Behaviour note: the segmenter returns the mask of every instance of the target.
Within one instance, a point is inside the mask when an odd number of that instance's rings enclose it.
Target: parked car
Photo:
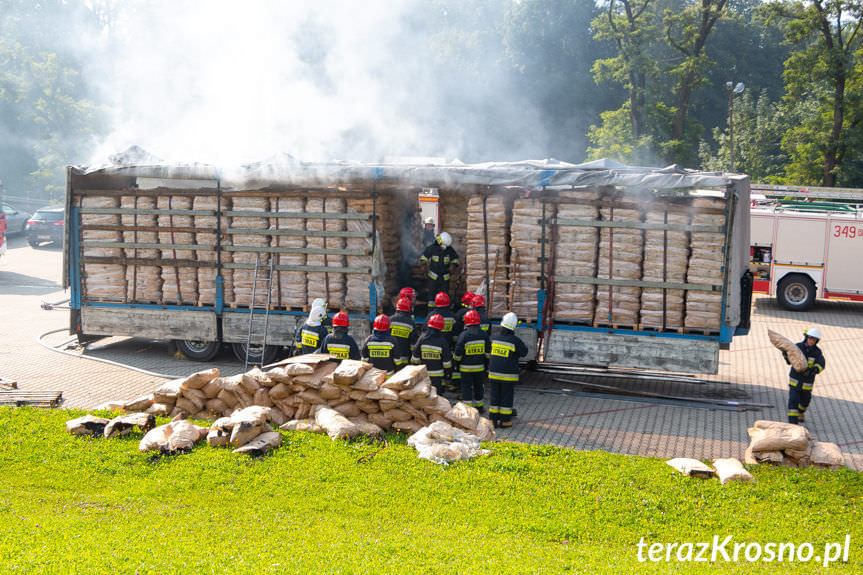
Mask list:
[[[9,236],[25,232],[27,222],[30,217],[30,213],[19,210],[8,204],[3,203],[2,208],[6,218],[6,233]]]
[[[62,243],[64,236],[64,207],[51,206],[38,209],[26,223],[26,237],[29,244],[33,247],[38,247],[41,242],[46,242]]]

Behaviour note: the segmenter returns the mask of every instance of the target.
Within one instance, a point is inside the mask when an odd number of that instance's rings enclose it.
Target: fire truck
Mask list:
[[[753,184],[750,214],[751,226],[750,270],[754,275],[753,292],[775,295],[779,304],[787,310],[804,311],[813,307],[817,298],[834,300],[863,301],[863,268],[860,264],[863,253],[863,189],[809,188]]]

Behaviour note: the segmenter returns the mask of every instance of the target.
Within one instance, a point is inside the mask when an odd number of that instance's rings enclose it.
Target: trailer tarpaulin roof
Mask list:
[[[80,174],[100,173],[106,175],[161,179],[220,180],[225,187],[243,188],[248,186],[287,185],[311,186],[341,184],[355,184],[376,181],[395,184],[452,188],[480,186],[519,186],[531,189],[546,187],[612,186],[658,190],[704,187],[717,188],[731,185],[734,174],[695,171],[673,165],[662,168],[627,166],[611,160],[601,160],[580,164],[572,164],[551,159],[465,164],[458,161],[443,163],[366,163],[343,161],[320,163],[301,162],[286,154],[280,154],[259,162],[236,166],[218,166],[197,163],[175,164],[164,162],[136,146],[110,157],[99,165],[74,167],[74,172]]]

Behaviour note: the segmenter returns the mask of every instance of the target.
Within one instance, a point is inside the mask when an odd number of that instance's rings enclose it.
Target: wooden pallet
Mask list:
[[[62,402],[62,391],[35,391],[5,390],[0,390],[0,405],[13,405],[19,407],[25,406],[48,407],[54,408],[59,407]]]

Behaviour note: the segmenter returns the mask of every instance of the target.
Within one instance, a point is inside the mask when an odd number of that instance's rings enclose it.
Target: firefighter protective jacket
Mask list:
[[[454,312],[455,318],[455,322],[454,326],[453,331],[454,338],[457,338],[461,334],[465,327],[464,324],[464,317],[467,311],[471,309],[471,307],[464,304],[460,304],[459,308]]]
[[[459,337],[454,350],[453,357],[454,361],[459,362],[459,371],[464,373],[473,372],[481,372],[485,370],[488,361],[491,345],[488,334],[482,331],[479,326],[474,325],[468,327]]]
[[[450,370],[452,366],[452,359],[449,342],[439,329],[427,328],[423,333],[413,348],[411,362],[414,364],[424,364],[427,368],[429,377],[434,378],[444,378],[445,372]]]
[[[447,307],[436,307],[430,310],[428,315],[429,317],[434,314],[440,314],[444,319],[444,327],[441,331],[448,341],[452,341],[455,324],[456,320],[451,308]]]
[[[392,375],[395,371],[395,351],[396,343],[388,331],[373,330],[372,334],[365,340],[361,352],[363,360],[369,361],[374,367],[386,371],[387,375]]]
[[[394,357],[398,358],[402,357],[409,358],[411,354],[411,348],[417,338],[417,333],[413,316],[410,312],[404,311],[396,311],[393,315],[389,317],[390,323],[390,334],[396,343],[395,355]]]
[[[440,279],[448,281],[450,278],[450,266],[453,265],[459,266],[459,261],[458,256],[454,249],[450,246],[443,248],[436,242],[427,246],[420,258],[421,262],[428,263],[428,278],[435,280]]]
[[[811,388],[816,375],[821,373],[826,368],[826,363],[823,354],[818,346],[806,347],[805,340],[796,344],[798,348],[802,351],[808,362],[808,369],[803,372],[798,372],[791,368],[789,376],[791,382],[796,383],[801,383],[805,387]],[[786,356],[786,362],[790,363]]]
[[[296,337],[296,346],[302,354],[312,353],[319,348],[323,340],[329,333],[327,329],[324,325],[315,326],[311,326],[304,324]]]
[[[480,327],[485,334],[490,334],[490,324],[487,313],[485,307],[478,307],[474,308],[478,313],[480,317]]]
[[[360,352],[356,342],[353,337],[348,334],[345,328],[336,327],[333,332],[325,337],[317,353],[326,353],[331,355],[340,359],[345,359],[360,360]]]
[[[488,378],[492,380],[518,382],[519,376],[519,358],[527,355],[528,349],[521,339],[511,330],[504,328],[500,333],[492,337]]]

